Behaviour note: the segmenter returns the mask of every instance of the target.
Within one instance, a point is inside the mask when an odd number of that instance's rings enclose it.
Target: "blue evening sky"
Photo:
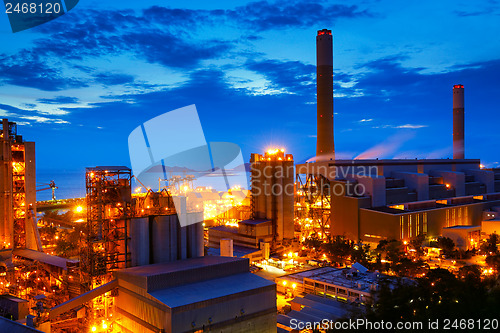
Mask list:
[[[299,162],[311,158],[315,151],[315,37],[317,29],[330,28],[334,33],[335,145],[340,158],[367,157],[394,158],[446,158],[451,156],[452,132],[452,85],[465,84],[466,114],[466,158],[480,158],[486,166],[496,166],[500,160],[499,140],[500,106],[499,80],[500,74],[500,1],[406,1],[392,0],[326,1],[130,1],[105,1],[81,0],[77,7],[58,19],[33,29],[12,34],[5,12],[0,15],[0,116],[18,122],[18,131],[27,140],[36,142],[39,181],[56,178],[65,173],[82,172],[85,166],[106,165],[130,165],[127,144],[129,132],[144,122],[167,111],[196,103],[207,140],[239,143],[247,162],[251,152],[261,152],[271,146],[285,147]]]

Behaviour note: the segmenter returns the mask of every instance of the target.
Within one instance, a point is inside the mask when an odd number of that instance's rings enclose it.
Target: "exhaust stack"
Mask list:
[[[333,50],[332,33],[330,29],[318,30],[316,39],[317,53],[317,136],[316,161],[335,159],[334,150],[333,115]]]
[[[464,123],[464,85],[454,85],[453,88],[453,159],[465,159],[465,151],[464,132],[465,128]]]

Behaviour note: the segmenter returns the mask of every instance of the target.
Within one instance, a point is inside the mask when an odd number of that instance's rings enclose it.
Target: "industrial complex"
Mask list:
[[[41,332],[290,332],[293,321],[341,320],[357,308],[377,301],[375,295],[383,280],[385,284],[412,283],[412,278],[396,278],[394,272],[381,273],[340,255],[338,260],[332,260],[308,239],[325,244],[338,236],[357,249],[369,244],[374,250],[383,240],[407,244],[417,237],[425,236],[429,242],[443,236],[451,238],[459,250],[477,250],[488,235],[500,232],[500,169],[484,169],[479,159],[467,159],[465,150],[464,85],[454,85],[452,91],[453,153],[453,159],[366,159],[343,160],[335,158],[333,96],[333,39],[331,30],[324,29],[317,32],[317,134],[316,157],[310,162],[295,164],[293,154],[281,148],[271,148],[264,152],[251,154],[249,161],[250,184],[222,192],[206,187],[193,188],[193,176],[180,173],[166,180],[167,184],[156,191],[143,185],[127,166],[89,166],[85,173],[86,197],[37,202],[35,143],[24,141],[15,123],[3,118],[1,132],[0,209],[0,327],[2,331]],[[62,235],[68,239],[65,250],[60,252]],[[280,299],[289,299],[287,306],[277,305]],[[189,223],[183,227],[179,222],[180,216]]]

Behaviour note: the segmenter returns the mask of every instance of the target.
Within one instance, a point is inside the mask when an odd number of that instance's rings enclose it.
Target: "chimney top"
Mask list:
[[[317,33],[318,36],[323,35],[332,35],[332,34],[331,30],[325,29],[321,29],[323,30],[318,30]]]

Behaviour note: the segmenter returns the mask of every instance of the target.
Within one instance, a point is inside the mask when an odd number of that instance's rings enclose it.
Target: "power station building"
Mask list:
[[[351,239],[367,242],[377,242],[382,239],[408,239],[421,234],[436,236],[443,234],[443,228],[453,228],[457,226],[480,226],[483,220],[483,212],[492,210],[500,204],[500,170],[483,170],[479,159],[465,159],[464,85],[453,85],[453,159],[436,159],[340,160],[335,159],[333,133],[333,93],[330,67],[333,62],[331,31],[324,29],[317,32],[317,147],[315,161],[296,165],[296,177],[299,181],[305,176],[307,180],[301,184],[307,198],[315,198],[316,202],[326,203],[326,214],[331,234],[344,235]]]
[[[294,237],[294,164],[292,154],[285,154],[284,149],[270,149],[264,154],[251,154],[251,219],[240,221],[235,225],[223,225],[209,228],[209,247],[219,248],[221,239],[232,239],[234,246],[239,247],[240,252],[249,252],[246,257],[252,259],[260,259],[265,258],[271,247],[274,251],[278,248],[282,249],[291,244]],[[250,249],[260,249],[262,252],[254,251]]]
[[[0,169],[0,248],[5,249],[22,248],[26,248],[38,250],[41,249],[41,244],[36,232],[36,225],[33,219],[36,214],[36,185],[35,162],[35,142],[25,142],[21,135],[17,135],[17,127],[16,123],[3,119],[0,135],[1,146],[0,151],[0,158],[2,162]]]
[[[405,240],[421,234],[432,236],[441,235],[443,228],[461,225],[480,225],[483,220],[483,212],[500,205],[500,182],[498,178],[500,173],[481,169],[479,160],[460,160],[341,160],[297,165],[297,173],[315,174],[322,184],[318,186],[328,189],[331,208],[331,233],[345,235],[351,239],[369,242],[377,242],[382,239],[396,239]]]
[[[210,256],[174,262],[137,267],[116,271],[115,274],[118,284],[115,309],[120,327],[125,332],[143,333],[158,332],[204,332],[208,331],[227,332],[276,332],[276,287],[275,283],[250,273],[248,259]]]

